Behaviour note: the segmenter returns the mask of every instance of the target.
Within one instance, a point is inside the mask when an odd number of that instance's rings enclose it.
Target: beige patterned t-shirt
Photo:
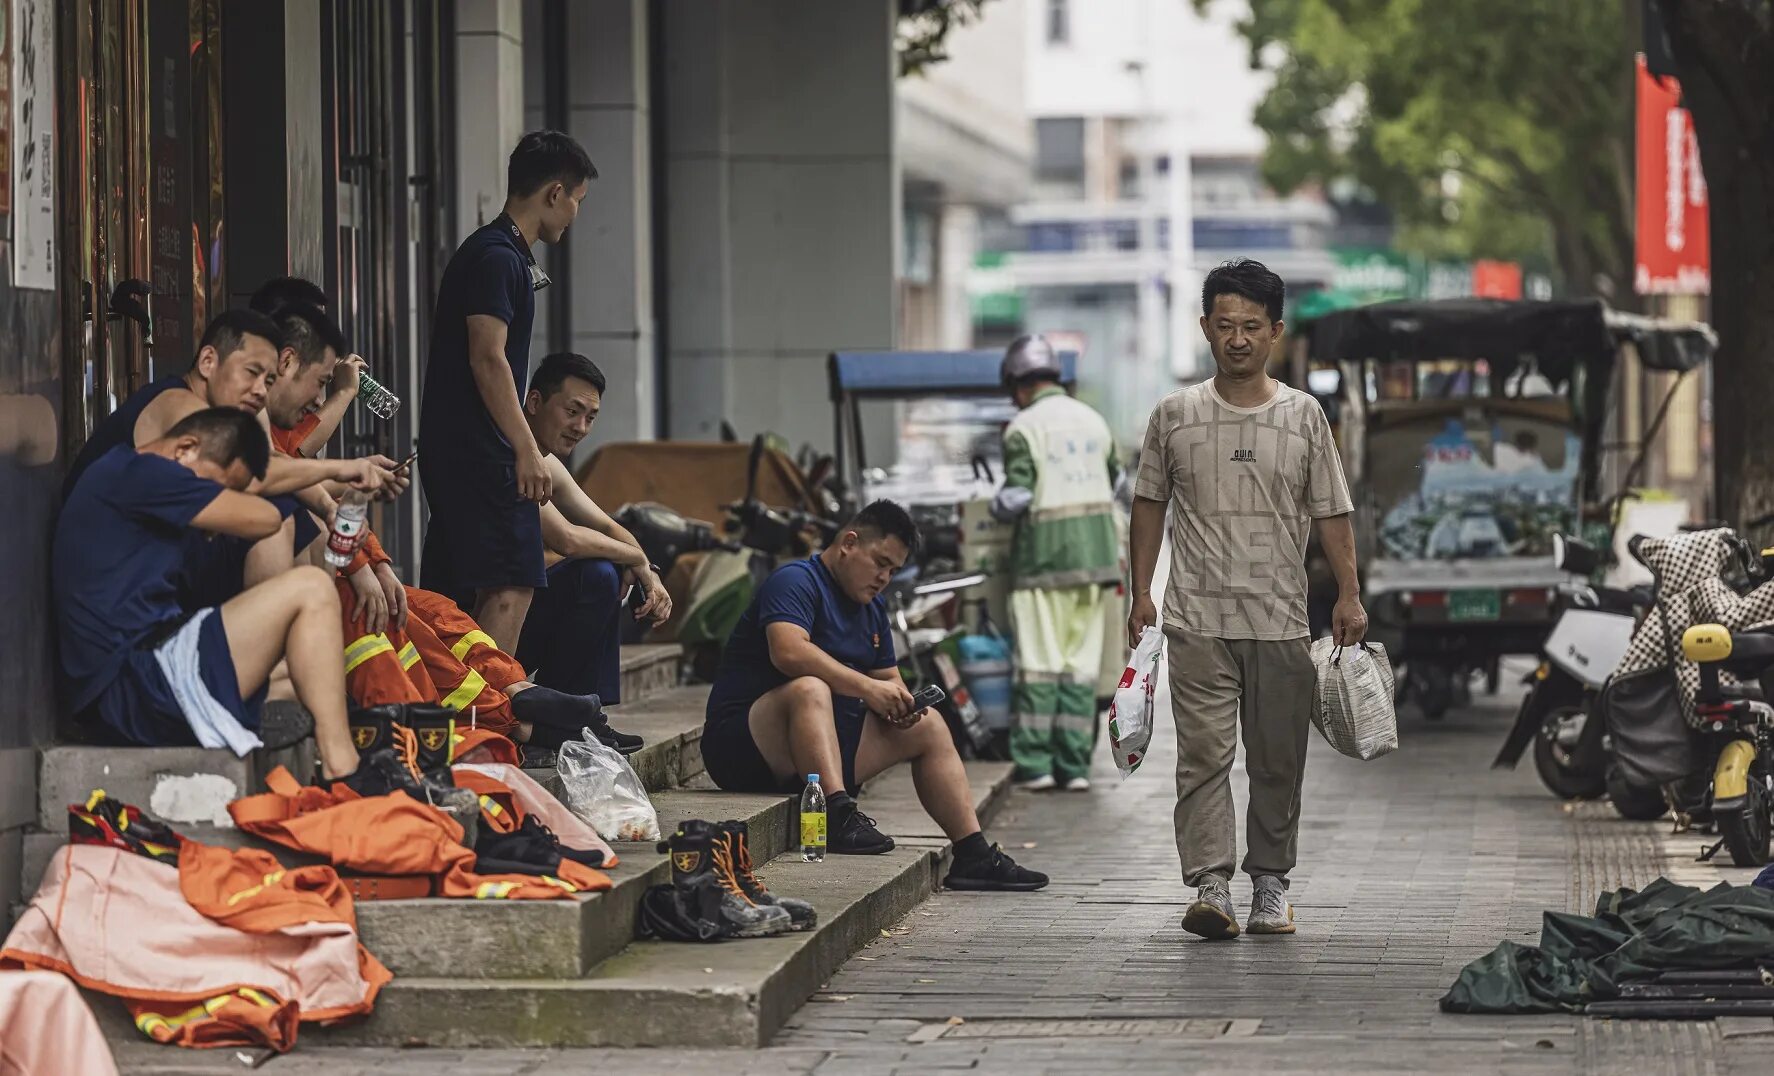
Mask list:
[[[1224,639],[1289,640],[1308,636],[1305,555],[1312,520],[1351,513],[1352,502],[1322,405],[1308,394],[1282,384],[1268,403],[1254,408],[1233,407],[1219,396],[1211,380],[1171,393],[1153,411],[1144,443],[1134,495],[1170,504],[1171,567],[1163,614],[1165,622],[1194,634]]]

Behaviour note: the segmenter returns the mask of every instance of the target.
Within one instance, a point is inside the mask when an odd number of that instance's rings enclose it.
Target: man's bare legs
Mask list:
[[[498,587],[478,590],[473,618],[494,641],[495,647],[509,654],[515,653],[523,625],[533,597],[533,589],[525,587]]]
[[[903,730],[872,714],[866,717],[856,759],[857,780],[864,781],[904,760],[911,764],[915,790],[924,809],[950,839],[956,841],[981,831],[964,767],[945,720],[934,710],[926,710],[915,724]]]
[[[749,710],[749,728],[760,753],[774,774],[785,781],[794,776],[818,772],[822,789],[827,795],[848,791],[844,786],[844,773],[835,722],[831,689],[815,677],[799,677],[761,696]]]
[[[981,831],[965,771],[945,722],[932,710],[911,727],[899,730],[875,715],[866,716],[854,766],[859,782],[867,780],[904,760],[912,763],[914,784],[922,806],[953,841]],[[785,779],[817,771],[827,795],[846,790],[830,687],[813,676],[795,679],[759,698],[750,709],[749,724],[754,742],[775,776]]]
[[[249,589],[295,567],[294,530],[294,517],[285,520],[278,532],[254,544],[248,551],[244,561],[243,574],[243,589]]]
[[[336,779],[356,771],[358,758],[347,721],[339,605],[335,584],[324,570],[304,565],[278,575],[222,604],[221,614],[242,696],[249,696],[267,682],[273,668],[286,657],[298,697],[314,718],[316,739],[325,777]]]

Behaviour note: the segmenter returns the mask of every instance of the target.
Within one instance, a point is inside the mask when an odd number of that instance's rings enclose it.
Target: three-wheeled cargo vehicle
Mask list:
[[[1711,340],[1699,327],[1675,327],[1607,309],[1600,301],[1552,302],[1466,299],[1382,303],[1324,315],[1307,327],[1310,363],[1338,374],[1335,396],[1341,448],[1356,507],[1358,552],[1372,633],[1405,668],[1403,692],[1434,720],[1459,701],[1472,674],[1483,672],[1494,692],[1500,656],[1539,653],[1551,627],[1558,587],[1566,578],[1551,557],[1554,534],[1576,534],[1581,507],[1598,500],[1601,446],[1617,352],[1629,340],[1645,368],[1680,371],[1695,367],[1711,353]]]

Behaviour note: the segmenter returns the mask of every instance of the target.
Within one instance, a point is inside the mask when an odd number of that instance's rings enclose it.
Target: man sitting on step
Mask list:
[[[598,417],[607,383],[604,373],[588,358],[571,352],[545,356],[533,374],[523,402],[524,415],[554,482],[552,500],[539,509],[544,548],[553,563],[547,568],[547,586],[535,590],[516,653],[527,669],[535,670],[537,683],[575,694],[597,694],[607,705],[620,702],[620,653],[623,601],[631,582],[642,593],[633,616],[655,626],[670,618],[671,598],[638,541],[579,488],[566,463]]]
[[[286,661],[295,692],[310,715],[325,776],[336,780],[356,773],[357,755],[347,723],[337,595],[327,574],[310,566],[284,571],[220,604],[188,614],[178,606],[176,581],[192,530],[259,542],[285,525],[278,508],[266,499],[240,492],[266,476],[271,447],[256,416],[234,407],[217,407],[191,413],[145,445],[117,445],[88,464],[62,508],[53,543],[52,590],[58,620],[60,660],[71,708],[125,744],[226,747],[241,755],[260,746],[280,747],[259,737],[259,707],[273,667]]]
[[[852,793],[864,782],[899,762],[910,762],[920,803],[954,843],[955,857],[945,887],[972,890],[1037,890],[1048,884],[1047,876],[1021,867],[983,836],[965,770],[945,721],[935,710],[912,711],[913,698],[899,674],[883,592],[919,543],[917,528],[903,507],[886,500],[865,507],[822,553],[778,568],[761,588],[731,634],[707,707],[702,750],[709,775],[724,790],[768,793],[798,791],[806,774],[817,773],[829,800],[829,851],[839,854],[882,854],[895,847],[858,808]]]

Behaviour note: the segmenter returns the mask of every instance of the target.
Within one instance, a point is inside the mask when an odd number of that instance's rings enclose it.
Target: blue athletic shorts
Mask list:
[[[164,627],[128,654],[117,676],[83,713],[88,723],[96,724],[121,743],[145,746],[189,746],[199,743],[156,656],[156,648],[180,631],[191,618]],[[231,713],[247,729],[257,731],[266,691],[264,684],[251,696],[243,699],[219,608],[211,610],[198,629],[199,672],[203,686],[211,698]]]

